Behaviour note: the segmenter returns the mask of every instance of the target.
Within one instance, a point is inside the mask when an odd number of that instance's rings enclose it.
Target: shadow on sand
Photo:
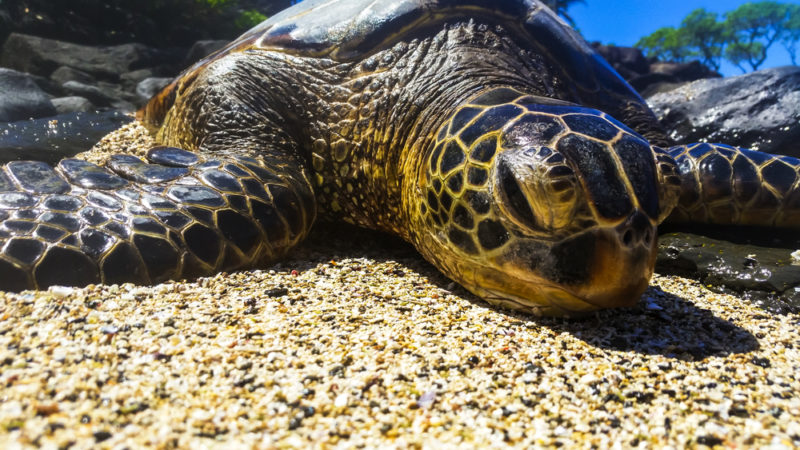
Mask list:
[[[324,259],[366,257],[379,261],[396,261],[425,277],[438,287],[452,292],[481,307],[493,310],[517,321],[547,327],[556,333],[566,332],[592,346],[607,350],[632,351],[643,354],[660,355],[670,358],[699,361],[708,357],[750,352],[759,348],[758,341],[749,331],[694,304],[691,300],[668,293],[656,286],[648,288],[638,305],[632,308],[601,311],[580,319],[564,319],[540,318],[492,306],[447,278],[420,256],[412,246],[393,236],[345,225],[324,224],[317,227],[291,264],[297,268],[311,268],[320,261],[303,260],[309,250]]]

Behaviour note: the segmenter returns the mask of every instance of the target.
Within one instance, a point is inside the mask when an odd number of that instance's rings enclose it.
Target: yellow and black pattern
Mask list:
[[[522,94],[510,89],[499,89],[479,97],[460,108],[441,129],[426,164],[424,200],[419,206],[419,213],[426,223],[445,232],[453,245],[469,255],[497,249],[511,239],[511,234],[491,205],[498,205],[500,214],[505,215],[512,227],[523,227],[527,233],[554,239],[572,234],[577,230],[617,223],[638,208],[645,212],[654,225],[662,218],[659,196],[663,198],[662,203],[674,203],[679,182],[674,163],[664,152],[654,153],[644,139],[607,115],[587,108]]]
[[[288,179],[285,174],[274,170],[275,161],[244,157],[206,159],[178,148],[158,147],[149,151],[147,162],[128,155],[113,155],[106,168],[76,159],[63,159],[55,169],[38,162],[13,162],[0,169],[0,286],[7,290],[41,288],[56,284],[77,285],[126,282],[153,283],[168,279],[189,278],[242,267],[280,257],[305,236],[315,216],[315,205],[307,180]]]
[[[261,24],[221,51],[190,68],[140,111],[139,117],[163,146],[150,151],[146,160],[116,154],[103,167],[68,158],[53,168],[38,162],[14,162],[0,168],[0,290],[40,289],[53,284],[150,283],[247,267],[279,258],[302,240],[317,217],[348,222],[397,234],[414,244],[421,254],[449,277],[490,302],[539,314],[567,314],[634,304],[648,284],[656,260],[656,226],[676,210],[667,220],[800,227],[800,160],[710,144],[660,149],[666,138],[644,101],[576,34],[536,0],[346,0],[322,2],[303,2]]]
[[[417,235],[417,248],[449,276],[491,302],[536,313],[563,314],[633,301],[643,291],[651,274],[656,240],[656,226],[677,200],[680,182],[672,158],[614,119],[598,111],[560,101],[522,94],[514,89],[502,88],[488,91],[459,107],[438,131],[421,167],[419,195],[411,196],[411,211],[418,213],[411,226]],[[617,270],[609,272],[612,261]]]
[[[800,228],[800,159],[787,156],[776,155],[719,144],[700,143],[675,147],[667,150],[678,164],[682,184],[680,201],[667,220],[676,223],[700,223],[746,225]]]

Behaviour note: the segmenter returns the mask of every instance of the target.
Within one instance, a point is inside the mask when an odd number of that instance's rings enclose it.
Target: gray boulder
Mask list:
[[[152,77],[143,80],[136,86],[136,93],[139,98],[140,104],[143,104],[160,91],[172,81],[172,78]]]
[[[98,87],[96,86],[86,84],[76,81],[68,81],[63,84],[64,90],[68,92],[71,96],[78,96],[86,98],[96,105],[103,107],[111,106],[113,102],[121,100],[109,95]]]
[[[78,96],[69,96],[52,99],[52,102],[58,114],[62,114],[80,112],[86,112],[96,110],[95,106],[86,98]]]
[[[40,118],[55,115],[56,111],[48,95],[41,89],[30,75],[5,68],[0,68],[0,106],[0,122],[9,122],[23,120],[31,118]]]
[[[226,40],[202,40],[194,43],[188,52],[183,62],[183,67],[188,67],[201,59],[222,48],[230,42]]]
[[[769,152],[800,157],[800,66],[787,66],[763,70],[740,76],[718,79],[704,79],[685,84],[673,90],[651,96],[647,100],[671,138],[678,142],[717,142]]]
[[[120,74],[143,67],[157,64],[161,56],[158,51],[137,43],[112,46],[86,46],[16,33],[12,33],[5,42],[0,53],[0,66],[8,67],[17,70],[48,77],[59,67],[66,66],[100,77],[118,79]]]
[[[50,75],[50,79],[60,86],[69,81],[76,81],[85,84],[92,84],[96,82],[96,78],[87,73],[68,66],[61,66]]]
[[[144,69],[140,69],[122,74],[120,77],[120,81],[123,87],[128,90],[135,92],[137,85],[143,80],[147,78],[155,77],[159,76],[156,71],[152,68],[146,68]]]

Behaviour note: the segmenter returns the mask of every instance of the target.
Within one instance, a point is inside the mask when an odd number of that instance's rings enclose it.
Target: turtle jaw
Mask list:
[[[638,216],[634,214],[620,225],[592,229],[575,238],[555,246],[545,254],[536,251],[536,270],[527,269],[518,257],[531,258],[530,252],[523,251],[525,243],[510,252],[513,256],[495,259],[492,264],[482,266],[470,274],[463,272],[457,278],[467,289],[495,305],[523,311],[540,316],[578,317],[601,309],[631,307],[635,305],[649,284],[657,254],[657,245],[654,225],[635,223]]]

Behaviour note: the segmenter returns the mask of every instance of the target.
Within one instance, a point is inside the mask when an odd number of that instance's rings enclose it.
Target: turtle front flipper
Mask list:
[[[667,220],[668,223],[701,223],[800,228],[800,159],[787,156],[774,155],[720,144],[694,144],[669,148],[668,153],[676,160],[681,181],[681,193],[679,203]]]
[[[315,217],[315,205],[310,185],[300,170],[294,171],[274,159],[268,161],[247,157],[206,157],[176,148],[158,147],[148,151],[147,162],[129,155],[113,155],[104,168],[75,158],[62,160],[55,169],[44,163],[30,161],[12,162],[0,169],[0,289],[12,291],[58,285],[80,286],[92,283],[153,283],[169,279],[190,278],[223,270],[232,270],[279,258],[305,237]]]

